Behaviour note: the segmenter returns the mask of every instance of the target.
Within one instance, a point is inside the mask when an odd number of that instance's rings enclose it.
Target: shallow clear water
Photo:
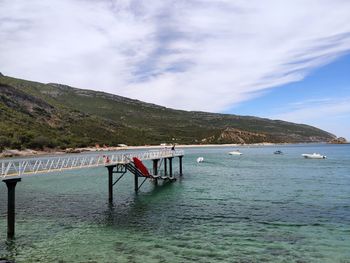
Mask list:
[[[72,171],[53,175],[25,178],[16,187],[16,239],[10,242],[6,241],[6,186],[2,182],[0,186],[0,257],[12,258],[19,262],[230,262],[350,262],[350,145],[301,145],[273,147],[241,147],[244,156],[229,156],[228,151],[237,149],[223,147],[194,149],[186,149],[183,178],[172,183],[156,187],[147,181],[137,196],[133,191],[133,183],[131,174],[126,175],[114,189],[115,202],[112,207],[107,201],[107,169],[101,168]],[[305,160],[300,154],[318,152],[329,156],[324,160]],[[195,159],[202,155],[206,161],[198,165]],[[282,150],[285,155],[272,155],[276,149]],[[174,170],[178,172],[178,160],[174,159]]]

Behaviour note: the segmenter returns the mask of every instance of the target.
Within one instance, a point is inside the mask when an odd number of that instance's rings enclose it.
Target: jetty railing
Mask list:
[[[46,158],[41,157],[13,160],[4,160],[0,161],[0,178],[4,179],[9,178],[22,177],[27,175],[31,175],[54,172],[58,172],[66,170],[79,169],[118,164],[126,164],[132,161],[132,157],[136,157],[142,160],[150,160],[180,156],[184,155],[184,150],[174,150],[163,149],[159,150],[153,150],[142,152],[110,153],[89,154],[73,156],[72,155]]]

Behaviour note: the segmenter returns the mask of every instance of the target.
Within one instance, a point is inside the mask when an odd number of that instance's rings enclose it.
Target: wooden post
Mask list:
[[[108,187],[109,199],[109,203],[113,203],[113,170],[115,166],[107,166],[108,170],[108,177],[109,175],[108,182]]]
[[[183,156],[179,156],[179,173],[181,177],[183,175],[182,164],[182,160]]]
[[[2,180],[6,183],[8,190],[8,209],[7,214],[8,212],[7,219],[7,238],[10,239],[14,238],[15,232],[15,189],[17,182],[21,182],[21,178],[15,178],[17,179],[12,179]]]

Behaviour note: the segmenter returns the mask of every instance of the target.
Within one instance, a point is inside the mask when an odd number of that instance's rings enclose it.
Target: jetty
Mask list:
[[[134,176],[134,191],[137,193],[146,180],[151,180],[154,184],[158,184],[158,180],[170,181],[171,182],[177,180],[175,175],[183,176],[182,160],[184,156],[184,150],[177,150],[159,149],[159,150],[119,153],[101,153],[57,156],[51,157],[40,157],[24,159],[9,159],[0,161],[0,178],[6,185],[8,190],[7,207],[7,235],[8,239],[12,239],[15,234],[15,190],[17,183],[22,181],[22,179],[32,176],[46,175],[70,170],[85,169],[104,166],[108,171],[108,201],[113,204],[113,188],[128,172]],[[179,170],[177,174],[173,173],[173,160],[176,156],[179,161]],[[148,169],[142,162],[147,160],[152,162],[152,168]],[[164,170],[160,169],[163,164]],[[139,184],[139,179],[142,180]]]

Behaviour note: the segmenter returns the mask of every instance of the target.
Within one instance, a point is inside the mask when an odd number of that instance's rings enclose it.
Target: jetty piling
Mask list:
[[[154,159],[153,162],[153,173],[154,175],[158,175],[158,165],[159,159]]]
[[[169,176],[172,176],[173,175],[172,162],[173,157],[169,157],[171,158],[168,158],[169,162]]]
[[[153,162],[153,173],[154,175],[158,175],[158,165],[159,159],[154,159]],[[154,180],[154,184],[157,185],[158,185],[158,180],[156,177]]]
[[[164,176],[168,175],[167,174],[167,158],[164,158],[163,162],[164,160]]]
[[[14,178],[16,179],[11,179],[3,180],[3,182],[7,184],[6,185],[8,190],[8,200],[7,219],[7,238],[10,239],[14,238],[15,232],[15,188],[17,184],[17,182],[21,182],[21,178]]]
[[[125,166],[120,164],[115,164],[117,165],[106,165],[106,167],[108,170],[108,199],[109,203],[113,203],[113,187],[127,172],[127,170]],[[120,174],[120,175],[114,182],[114,174]],[[113,169],[117,168],[116,169],[116,170]]]
[[[135,172],[134,177],[134,188],[135,192],[138,192],[139,188],[138,181],[138,177],[139,177]]]
[[[108,194],[109,198],[108,199],[111,204],[113,201],[113,170],[115,166],[107,166],[108,172],[108,190],[109,196]]]
[[[182,168],[182,160],[183,156],[179,156],[178,159],[179,157],[179,175],[182,176],[183,175]]]

